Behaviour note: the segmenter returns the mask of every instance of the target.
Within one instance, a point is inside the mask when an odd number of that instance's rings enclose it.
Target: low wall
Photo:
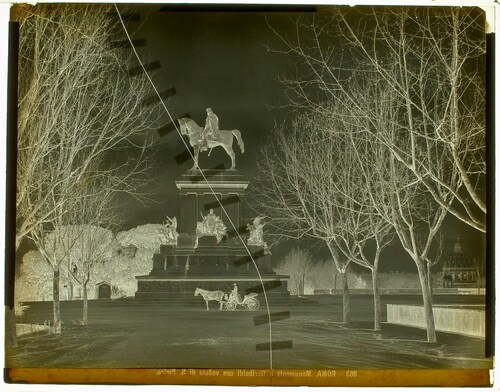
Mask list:
[[[464,306],[434,306],[433,311],[436,331],[455,333],[471,336],[485,338],[485,311],[480,309]],[[410,326],[420,328],[426,328],[424,310],[423,306],[413,305],[403,305],[387,304],[387,322],[389,323]]]
[[[381,295],[421,295],[421,288],[380,288],[379,291]],[[477,295],[477,290],[463,290],[456,288],[433,288],[433,294],[437,295],[468,294]],[[336,291],[332,289],[314,289],[314,295],[335,294],[342,294],[342,289],[337,289]],[[370,295],[374,294],[371,288],[365,288],[363,289],[349,289],[349,293],[354,295],[359,294]],[[479,293],[484,295],[484,291],[481,293]]]
[[[457,288],[457,290],[458,294],[471,295],[485,295],[486,293],[486,289],[484,288],[480,288],[479,290],[476,288]]]
[[[16,332],[17,336],[19,336],[30,333],[42,330],[50,330],[50,327],[46,325],[34,324],[26,324],[16,323]]]

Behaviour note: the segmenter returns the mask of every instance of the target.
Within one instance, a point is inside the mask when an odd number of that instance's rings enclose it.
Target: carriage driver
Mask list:
[[[212,110],[210,107],[206,109],[207,115],[205,126],[203,132],[203,136],[207,138],[207,140],[215,141],[218,140],[219,124],[219,120],[217,116]]]
[[[233,299],[238,302],[236,303],[241,303],[241,298],[239,294],[238,293],[238,288],[236,283],[234,283],[233,288],[230,294],[230,299]]]

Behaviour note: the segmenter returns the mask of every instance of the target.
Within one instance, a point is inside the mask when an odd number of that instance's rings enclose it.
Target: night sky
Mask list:
[[[139,22],[127,21],[127,27],[135,38],[146,38],[147,45],[137,48],[144,63],[158,60],[162,67],[151,74],[159,92],[175,86],[176,95],[166,102],[174,119],[188,113],[200,126],[204,125],[207,107],[211,107],[220,119],[220,129],[240,129],[245,145],[245,153],[243,156],[235,144],[237,170],[248,176],[251,182],[256,173],[255,165],[259,148],[266,140],[275,123],[281,123],[292,116],[279,107],[287,101],[278,78],[290,71],[289,58],[272,50],[280,48],[279,40],[267,25],[269,23],[285,35],[294,33],[290,19],[299,13],[269,12],[199,12],[191,11],[177,12],[167,11],[159,5],[139,6],[141,18]],[[166,215],[173,216],[178,214],[178,194],[174,182],[193,164],[190,160],[179,166],[173,158],[183,150],[184,146],[175,131],[158,139],[158,166],[153,175],[158,185],[155,196],[158,202],[144,206],[131,204],[126,229],[140,224],[164,222]],[[462,224],[455,218],[448,216],[445,221],[446,243],[445,253],[451,251],[456,237],[460,234],[464,250],[473,256],[480,256],[484,248],[484,240],[480,234]],[[417,272],[414,264],[398,245],[386,251],[381,262],[381,271],[397,269]],[[221,148],[215,148],[209,158],[206,153],[201,154],[200,167],[207,169],[222,163],[229,167],[230,159]],[[312,248],[318,258],[329,258],[326,246],[313,242],[301,245]],[[286,244],[272,250],[275,262],[294,244]],[[165,114],[164,125],[170,121]]]
[[[176,95],[168,100],[167,105],[174,119],[188,113],[200,126],[204,125],[207,107],[211,107],[220,119],[219,129],[240,129],[245,145],[245,154],[241,154],[235,141],[233,146],[236,153],[236,168],[251,179],[255,176],[255,167],[259,146],[266,141],[268,135],[276,122],[280,123],[286,119],[286,112],[278,107],[286,102],[278,79],[278,75],[284,75],[289,67],[288,58],[269,49],[279,47],[278,39],[266,24],[266,19],[274,26],[290,26],[291,13],[235,12],[161,12],[161,6],[142,6],[141,11],[141,22],[127,22],[128,29],[133,32],[133,38],[146,38],[147,45],[137,49],[144,63],[159,61],[162,67],[151,74],[159,92],[175,86]],[[175,131],[158,140],[159,151],[155,153],[159,163],[158,171],[154,173],[160,183],[158,198],[170,201],[162,205],[154,205],[139,210],[130,217],[130,225],[162,221],[164,214],[175,214],[177,206],[175,182],[192,164],[191,160],[179,166],[173,158],[186,148]],[[206,152],[199,155],[201,168],[208,169],[222,163],[229,168],[231,160],[221,148],[215,148],[209,158]],[[164,125],[169,122],[168,116],[164,114]]]

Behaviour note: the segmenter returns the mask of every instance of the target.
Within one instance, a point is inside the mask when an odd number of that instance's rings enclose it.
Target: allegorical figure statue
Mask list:
[[[203,218],[202,222],[197,223],[196,231],[197,243],[198,238],[205,236],[216,236],[218,244],[226,234],[227,236],[227,231],[226,227],[220,218],[213,213],[213,209],[210,209],[210,213],[205,216],[202,215]]]
[[[163,231],[162,232],[164,238],[163,239],[165,243],[165,244],[172,245],[177,245],[177,239],[179,235],[177,232],[177,221],[176,217],[171,218],[167,216],[166,222],[165,222]]]
[[[263,229],[265,225],[262,221],[263,218],[259,216],[254,219],[252,224],[246,224],[250,234],[247,243],[249,245],[262,246],[266,252],[269,252],[269,248],[263,238]]]
[[[199,169],[198,161],[200,152],[206,151],[219,146],[224,149],[231,159],[231,166],[230,170],[235,170],[235,153],[232,146],[235,137],[242,153],[244,153],[244,144],[241,136],[241,132],[237,129],[229,130],[219,130],[219,120],[217,116],[210,108],[206,108],[207,116],[205,123],[205,127],[200,127],[194,120],[187,118],[182,118],[178,120],[181,134],[189,136],[189,142],[194,150],[194,164],[191,170]]]

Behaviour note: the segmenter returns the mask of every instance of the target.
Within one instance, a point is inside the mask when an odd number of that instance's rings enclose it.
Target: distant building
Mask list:
[[[474,287],[477,283],[477,275],[475,266],[473,260],[463,252],[459,236],[458,235],[452,252],[446,257],[443,267],[443,287]]]
[[[110,299],[112,294],[112,285],[108,282],[106,281],[102,281],[96,284],[96,298],[99,299]]]

